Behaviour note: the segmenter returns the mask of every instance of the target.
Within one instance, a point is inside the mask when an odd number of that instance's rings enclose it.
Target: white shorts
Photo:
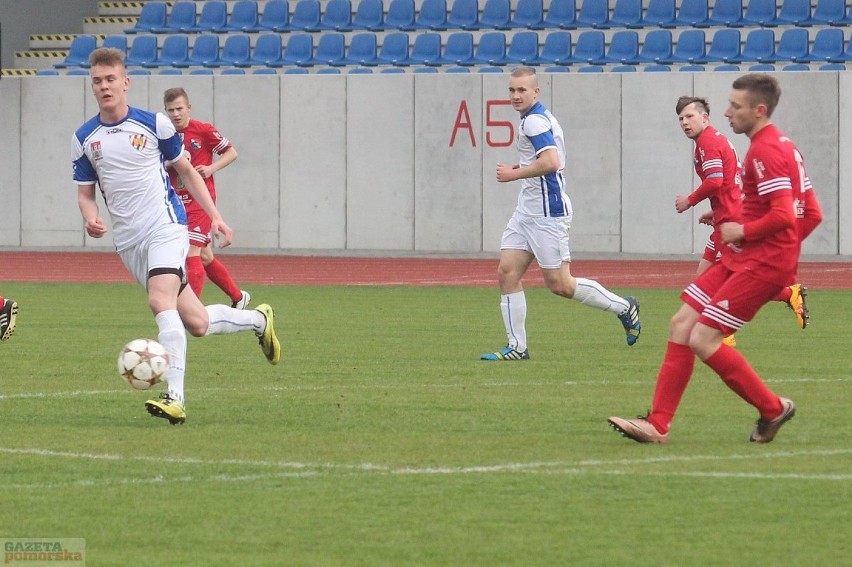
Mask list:
[[[134,246],[124,250],[119,253],[120,258],[128,271],[142,286],[147,288],[147,281],[151,270],[162,269],[179,271],[183,284],[186,278],[185,266],[186,258],[189,248],[188,232],[186,226],[178,224],[167,224],[158,227],[144,239]]]
[[[511,249],[524,250],[533,254],[542,269],[559,269],[563,262],[570,262],[569,233],[571,217],[533,217],[521,215],[516,211],[510,219],[503,233],[501,244],[501,249]]]

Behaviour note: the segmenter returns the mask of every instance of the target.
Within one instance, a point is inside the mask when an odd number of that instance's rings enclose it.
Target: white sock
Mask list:
[[[525,328],[525,321],[527,310],[524,290],[514,293],[501,295],[501,301],[500,305],[508,340],[508,345],[518,351],[523,353],[527,348],[527,340]]]
[[[169,354],[169,369],[166,375],[166,379],[168,386],[168,393],[172,398],[184,403],[184,385],[187,341],[186,332],[177,310],[166,310],[156,315],[155,320],[159,330],[158,340]]]
[[[205,335],[222,334],[227,334],[251,330],[257,333],[262,332],[266,324],[266,318],[262,313],[256,310],[249,310],[235,309],[225,305],[218,304],[205,306],[208,313],[209,323],[208,328]]]
[[[573,298],[585,305],[614,313],[617,315],[624,313],[629,307],[628,302],[624,299],[608,290],[602,286],[596,281],[584,278],[576,278],[576,289]]]

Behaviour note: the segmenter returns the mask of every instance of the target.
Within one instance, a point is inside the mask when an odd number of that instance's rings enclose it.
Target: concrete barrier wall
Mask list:
[[[519,186],[495,181],[496,163],[516,163],[517,114],[507,102],[507,74],[403,75],[218,76],[132,76],[131,105],[162,111],[162,91],[179,84],[189,92],[193,118],[213,122],[236,146],[239,160],[217,174],[219,205],[236,234],[235,247],[266,252],[278,250],[476,253],[497,251],[505,224],[515,205]],[[690,254],[702,251],[709,229],[696,223],[706,204],[679,216],[674,210],[674,195],[689,193],[698,183],[692,167],[692,143],[680,131],[674,110],[677,96],[693,93],[710,98],[712,123],[731,138],[742,158],[749,144],[746,137],[732,134],[723,116],[734,73],[570,74],[541,74],[542,101],[556,114],[566,132],[566,178],[575,213],[571,236],[574,253]],[[0,81],[0,204],[0,246],[7,248],[63,247],[112,248],[111,239],[88,239],[82,228],[69,161],[71,132],[98,111],[86,77],[7,77]],[[826,215],[824,223],[805,244],[806,254],[852,255],[852,202],[841,198],[841,188],[852,180],[852,167],[839,158],[852,150],[851,81],[849,74],[826,72],[778,73],[784,92],[773,120],[798,143]]]

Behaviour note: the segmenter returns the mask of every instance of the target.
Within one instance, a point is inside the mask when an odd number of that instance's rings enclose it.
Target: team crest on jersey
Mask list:
[[[140,151],[144,149],[147,145],[147,137],[143,134],[134,134],[130,136],[130,142],[133,148]]]
[[[103,158],[101,146],[101,141],[95,141],[90,144],[89,150],[94,160],[99,160]]]
[[[198,140],[192,139],[190,143],[191,148],[196,151],[201,149],[201,144]]]

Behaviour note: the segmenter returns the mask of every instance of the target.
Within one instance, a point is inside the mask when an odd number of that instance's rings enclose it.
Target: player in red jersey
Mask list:
[[[749,438],[751,442],[767,443],[773,440],[781,426],[795,415],[796,407],[792,400],[781,398],[771,391],[738,351],[722,343],[722,337],[737,330],[753,318],[759,309],[793,281],[797,269],[802,240],[817,226],[818,221],[810,221],[800,230],[796,212],[801,203],[802,218],[819,209],[799,151],[791,141],[773,125],[770,118],[777,105],[781,91],[777,81],[768,74],[748,74],[734,81],[726,116],[734,132],[747,134],[751,141],[742,172],[743,196],[741,220],[719,222],[719,235],[730,250],[695,279],[681,295],[684,305],[672,320],[669,343],[658,378],[651,413],[636,419],[610,417],[608,421],[613,428],[635,441],[649,443],[667,443],[672,419],[693,371],[695,354],[721,377],[727,386],[759,411],[760,416]]]
[[[192,119],[190,115],[191,108],[186,91],[179,87],[166,90],[164,96],[165,109],[175,128],[182,138],[192,165],[204,180],[215,204],[216,196],[214,173],[232,163],[237,157],[237,152],[229,141],[211,124]],[[205,275],[229,296],[235,308],[245,309],[251,300],[250,294],[239,288],[224,265],[213,255],[210,233],[210,218],[184,187],[175,169],[169,168],[170,181],[183,202],[187,212],[190,246],[186,265],[189,284],[197,296],[201,296]],[[212,159],[214,153],[220,157],[216,160]]]

